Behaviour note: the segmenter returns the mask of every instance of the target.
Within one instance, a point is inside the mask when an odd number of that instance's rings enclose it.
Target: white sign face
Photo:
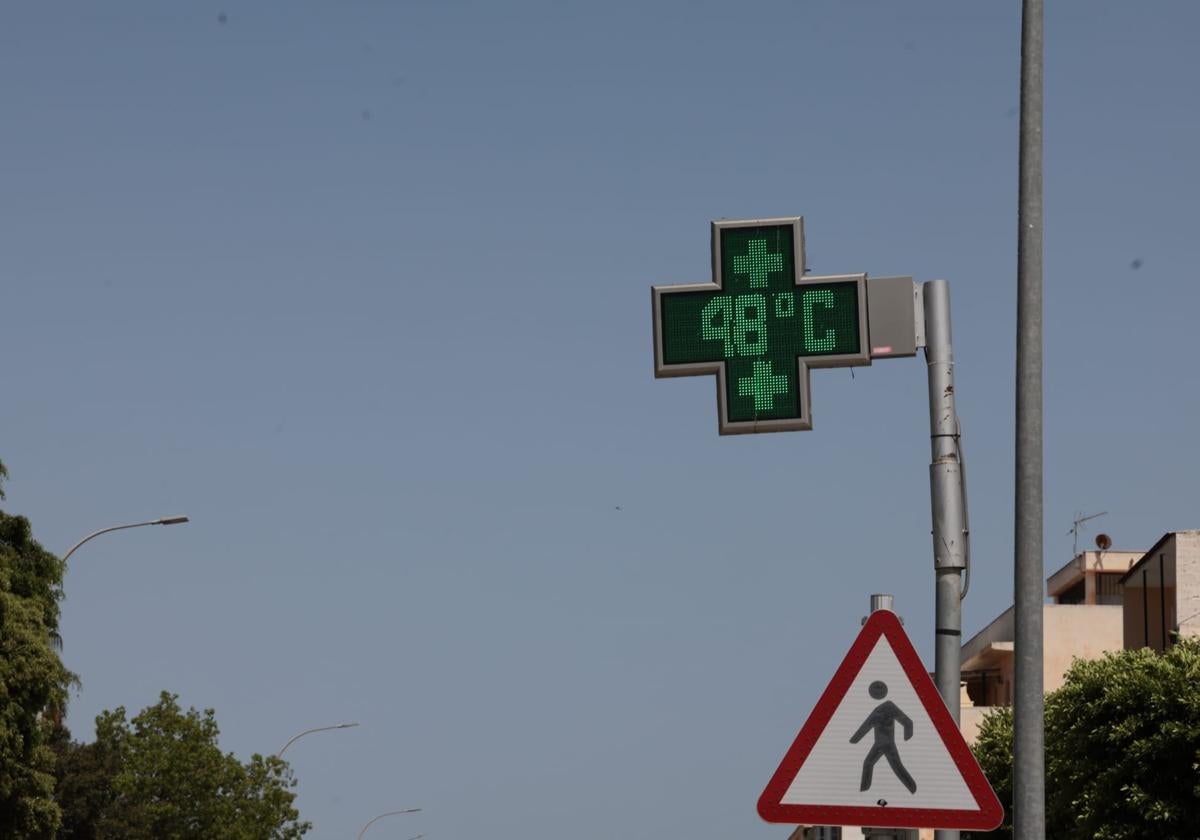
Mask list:
[[[880,637],[781,800],[783,804],[821,803],[826,805],[865,806],[902,807],[963,810],[975,808],[977,804],[885,636]],[[870,690],[875,682],[886,687],[886,694],[876,687],[876,698]],[[865,726],[869,727],[855,742],[850,741]],[[899,772],[907,772],[908,779],[902,779]]]
[[[766,821],[815,825],[867,825],[900,827],[992,830],[1002,824],[1003,810],[894,613],[880,610],[871,615],[761,795],[757,811]]]

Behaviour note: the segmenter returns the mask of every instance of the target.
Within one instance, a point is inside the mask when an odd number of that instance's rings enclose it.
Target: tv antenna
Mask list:
[[[1073,546],[1072,559],[1078,555],[1078,538],[1080,527],[1083,523],[1092,519],[1107,515],[1108,511],[1088,515],[1077,511],[1073,523],[1072,527],[1067,533],[1073,535]]]

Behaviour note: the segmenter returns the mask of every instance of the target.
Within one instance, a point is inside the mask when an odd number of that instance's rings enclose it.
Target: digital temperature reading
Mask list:
[[[865,275],[804,277],[803,219],[795,218],[713,223],[713,283],[653,288],[656,376],[717,374],[721,434],[810,428],[808,368],[870,364],[866,336]]]

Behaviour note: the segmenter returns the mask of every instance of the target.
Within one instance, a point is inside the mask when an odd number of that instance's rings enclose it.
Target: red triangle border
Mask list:
[[[1003,808],[970,750],[896,615],[888,610],[878,610],[870,616],[758,800],[758,814],[767,822],[812,825],[857,825],[914,828],[993,830],[1003,822]],[[975,801],[979,809],[886,808],[832,805],[783,804],[781,800],[829,722],[881,636],[886,637],[910,682]]]

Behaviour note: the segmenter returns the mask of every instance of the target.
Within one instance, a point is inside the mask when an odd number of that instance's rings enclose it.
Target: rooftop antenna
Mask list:
[[[1081,524],[1092,519],[1107,515],[1108,511],[1087,515],[1077,511],[1072,527],[1067,533],[1073,535],[1073,548],[1072,559],[1078,555],[1078,537]]]

